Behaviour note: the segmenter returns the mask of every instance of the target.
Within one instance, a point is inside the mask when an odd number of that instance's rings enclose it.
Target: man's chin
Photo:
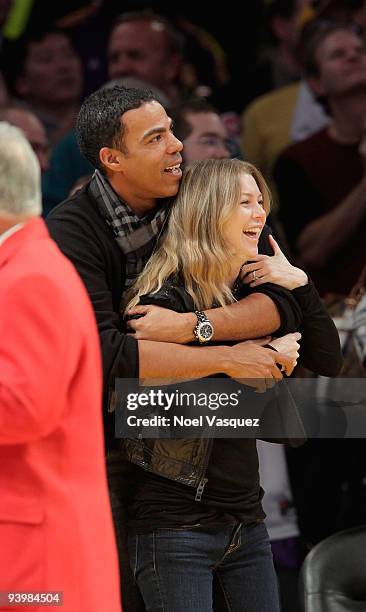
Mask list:
[[[172,185],[168,187],[165,187],[164,192],[160,197],[172,197],[176,196],[179,190],[179,182],[178,182],[174,185]]]

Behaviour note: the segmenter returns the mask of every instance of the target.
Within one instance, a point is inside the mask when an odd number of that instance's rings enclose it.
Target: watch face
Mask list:
[[[213,332],[213,330],[212,325],[208,322],[206,323],[202,323],[199,327],[199,335],[202,339],[206,340],[210,340],[212,336]]]

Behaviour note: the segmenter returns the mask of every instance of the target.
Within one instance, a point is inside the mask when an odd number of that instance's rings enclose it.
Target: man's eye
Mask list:
[[[150,142],[155,143],[153,142],[158,142],[162,139],[162,135],[161,134],[157,134],[159,135],[154,136],[151,140]]]

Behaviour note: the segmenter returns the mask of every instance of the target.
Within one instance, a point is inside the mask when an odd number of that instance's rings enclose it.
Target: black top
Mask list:
[[[215,439],[206,475],[208,480],[200,502],[195,501],[196,489],[185,485],[150,473],[136,466],[129,490],[130,496],[128,508],[128,528],[130,533],[142,533],[159,528],[180,527],[184,525],[202,525],[211,526],[228,522],[241,522],[248,524],[263,520],[265,516],[261,504],[263,492],[259,485],[258,460],[255,439]]]

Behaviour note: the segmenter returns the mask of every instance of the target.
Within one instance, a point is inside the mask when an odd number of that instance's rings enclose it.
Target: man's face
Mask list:
[[[45,130],[42,124],[34,114],[28,111],[22,109],[12,108],[7,111],[6,118],[8,122],[22,130],[25,136],[31,145],[38,159],[42,173],[48,168],[49,146]]]
[[[335,97],[349,93],[358,88],[365,88],[366,84],[366,48],[364,42],[355,34],[346,30],[339,30],[328,35],[320,45],[317,51],[316,56],[319,74],[313,81],[314,88],[317,94],[329,97]]]
[[[188,165],[196,161],[208,159],[219,159],[228,158],[230,154],[227,142],[227,135],[225,127],[218,114],[211,112],[206,112],[196,113],[189,112],[185,116],[192,128],[192,132],[184,141],[184,160]]]
[[[163,25],[158,21],[139,21],[119,24],[113,31],[109,43],[108,55],[109,59],[108,66],[110,80],[130,76],[139,78],[163,90],[176,78],[179,66],[179,58],[170,51]]]
[[[24,67],[23,74],[18,81],[18,91],[25,97],[51,106],[60,104],[70,101],[77,101],[81,95],[82,83],[81,63],[77,55],[67,37],[58,33],[49,33],[41,41],[30,43]]]
[[[120,177],[118,190],[120,194],[129,204],[138,206],[140,210],[148,210],[155,202],[156,198],[170,197],[177,194],[182,173],[180,169],[182,144],[174,135],[171,129],[171,121],[164,109],[158,102],[153,101],[145,104],[136,109],[130,110],[123,114],[123,122],[125,129],[123,144],[127,152],[119,155],[120,164],[119,169]]]

